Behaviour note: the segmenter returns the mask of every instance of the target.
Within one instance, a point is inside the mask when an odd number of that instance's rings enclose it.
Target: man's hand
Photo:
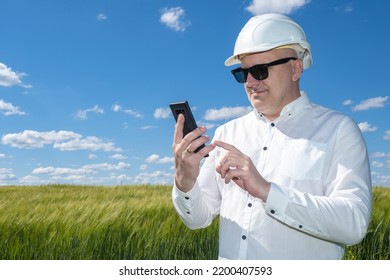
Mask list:
[[[221,160],[219,164],[216,168],[216,170],[221,176],[227,184],[232,180],[240,187],[245,190],[254,197],[258,197],[264,201],[266,201],[269,191],[270,187],[270,183],[265,180],[260,174],[254,165],[251,159],[236,148],[234,146],[224,142],[216,140],[212,144],[218,147],[222,148],[228,152],[225,155]]]
[[[191,190],[195,183],[200,171],[200,162],[206,154],[212,151],[215,147],[214,145],[209,145],[202,149],[196,153],[193,153],[196,149],[210,140],[209,136],[202,136],[206,131],[206,127],[200,127],[183,137],[184,115],[180,114],[178,117],[175,129],[173,146],[172,147],[174,155],[176,171],[175,178],[177,188],[184,192]]]

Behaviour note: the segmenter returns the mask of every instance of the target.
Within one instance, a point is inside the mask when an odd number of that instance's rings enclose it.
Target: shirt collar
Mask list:
[[[283,117],[287,115],[290,115],[299,111],[306,107],[308,104],[309,106],[310,101],[307,95],[303,92],[301,92],[301,96],[292,102],[288,104],[283,108],[281,112],[280,117]]]
[[[274,121],[279,120],[285,118],[286,116],[290,116],[300,111],[306,107],[310,104],[310,102],[309,98],[306,93],[302,92],[301,91],[301,96],[295,100],[285,106],[282,110],[280,116]],[[255,109],[254,112],[255,110],[256,115],[262,119],[265,118],[263,114]]]

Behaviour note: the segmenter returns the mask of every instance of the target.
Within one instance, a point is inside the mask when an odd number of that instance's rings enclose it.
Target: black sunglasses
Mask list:
[[[286,63],[291,60],[295,60],[298,58],[294,57],[289,57],[281,59],[265,64],[260,64],[254,65],[248,68],[242,68],[240,67],[232,70],[231,72],[239,83],[245,83],[247,79],[248,73],[250,73],[254,79],[259,80],[263,80],[267,78],[269,74],[268,71],[268,67],[282,64]]]

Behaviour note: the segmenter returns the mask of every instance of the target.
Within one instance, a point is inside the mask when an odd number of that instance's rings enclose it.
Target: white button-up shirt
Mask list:
[[[371,183],[369,163],[366,146],[360,130],[354,121],[339,113],[311,103],[305,94],[283,109],[279,118],[271,122],[255,110],[216,129],[214,138],[231,144],[250,157],[260,174],[271,183],[271,189],[266,202],[252,196],[233,182],[226,184],[215,169],[226,151],[218,147],[212,151],[203,164],[197,182],[189,192],[183,193],[174,186],[172,195],[175,207],[183,222],[191,229],[207,227],[218,214],[220,218],[219,259],[342,259],[344,252],[344,244],[351,245],[360,242],[366,233],[371,213]]]

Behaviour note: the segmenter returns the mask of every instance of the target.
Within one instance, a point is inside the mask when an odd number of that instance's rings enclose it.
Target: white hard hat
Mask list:
[[[290,18],[284,15],[274,13],[270,13],[252,17],[242,29],[237,38],[234,49],[234,54],[225,61],[225,65],[228,66],[240,63],[240,56],[246,54],[262,52],[284,46],[298,45],[303,48],[305,52],[302,58],[303,59],[304,69],[309,68],[312,64],[311,47],[302,28]]]

